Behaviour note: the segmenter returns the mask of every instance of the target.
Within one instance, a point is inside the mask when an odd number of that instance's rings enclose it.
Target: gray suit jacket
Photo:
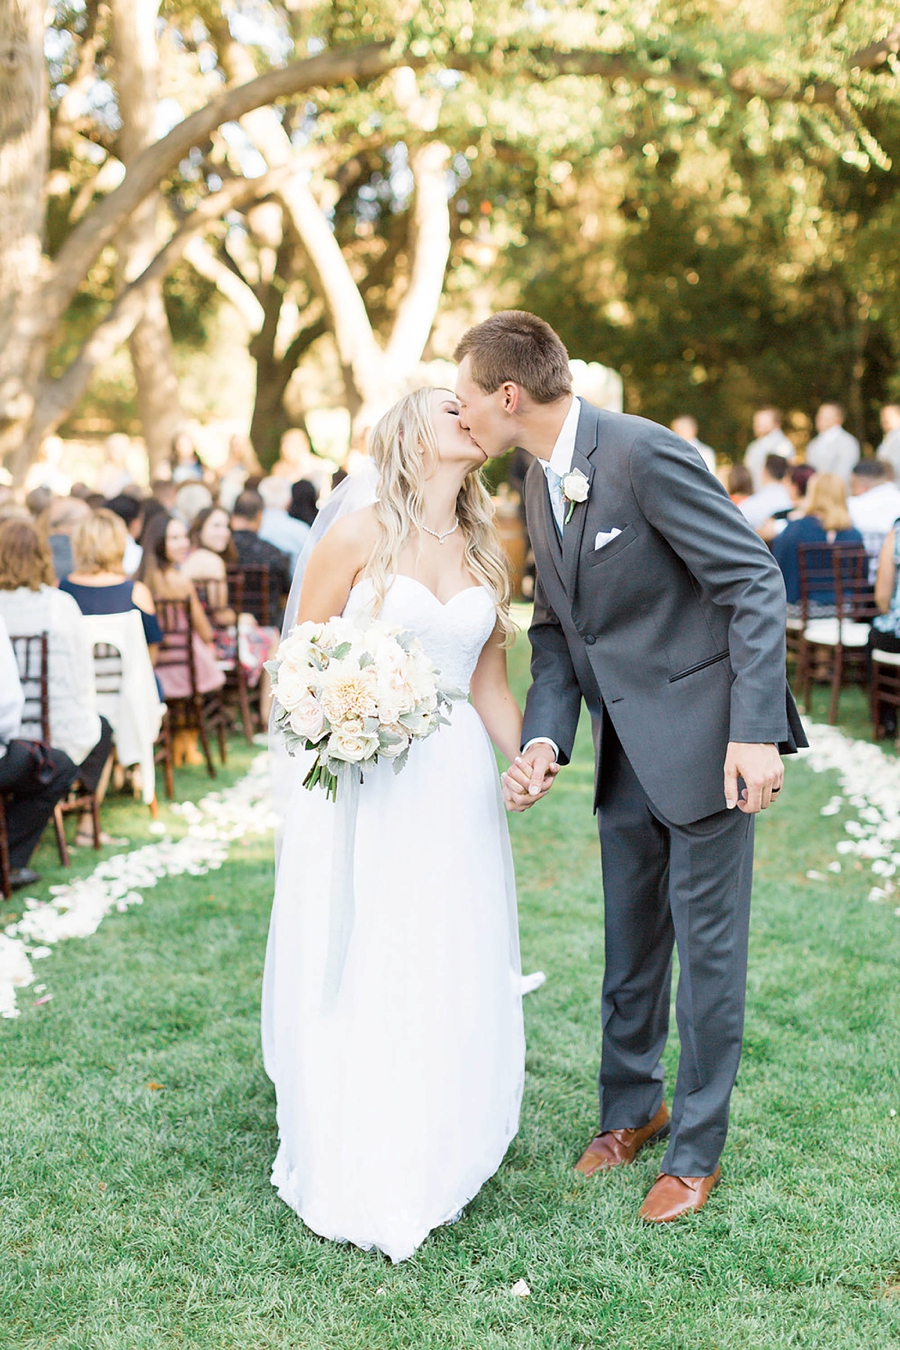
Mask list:
[[[523,743],[538,735],[554,739],[564,764],[571,754],[582,697],[596,718],[604,706],[626,754],[652,804],[675,825],[699,820],[724,808],[723,771],[727,742],[773,742],[786,754],[807,743],[785,678],[785,592],[777,563],[691,446],[660,426],[640,418],[601,411],[582,401],[572,466],[581,470],[591,483],[588,499],[575,507],[560,542],[541,465],[534,462],[526,479],[526,511],[539,576],[531,632],[533,682],[526,703]],[[596,551],[595,535],[615,529],[622,532]]]

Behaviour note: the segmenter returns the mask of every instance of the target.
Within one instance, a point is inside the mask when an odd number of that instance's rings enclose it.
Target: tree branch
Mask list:
[[[156,282],[163,279],[185,252],[195,237],[229,210],[252,198],[265,196],[278,188],[293,166],[285,164],[256,179],[236,179],[201,203],[140,275],[124,289],[63,374],[56,380],[44,380],[39,389],[32,439],[38,441],[56,427],[74,407],[97,367],[128,339],[143,314],[145,292]]]
[[[263,308],[253,291],[232,269],[219,259],[203,238],[196,236],[188,243],[183,255],[199,274],[214,284],[219,292],[237,309],[251,334],[258,333],[264,321]]]
[[[113,240],[124,221],[192,147],[202,142],[222,123],[239,119],[253,109],[304,90],[376,78],[397,64],[398,58],[387,41],[354,48],[335,50],[268,72],[213,99],[136,158],[119,187],[112,192],[74,230],[60,250],[43,289],[40,329],[44,335],[53,332],[87,273],[103,248]]]
[[[408,288],[399,303],[385,354],[387,365],[405,375],[420,360],[431,332],[441,295],[451,245],[450,220],[445,170],[450,156],[449,149],[438,141],[430,141],[412,150],[410,164],[415,182],[412,226],[410,234],[410,276]]]

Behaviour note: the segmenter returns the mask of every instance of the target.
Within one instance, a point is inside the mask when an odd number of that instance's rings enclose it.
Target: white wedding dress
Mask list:
[[[411,749],[406,767],[396,776],[389,762],[377,765],[359,789],[355,839],[354,916],[336,1003],[323,999],[336,808],[322,793],[301,787],[311,755],[291,759],[284,828],[264,975],[263,1044],[266,1069],[276,1088],[279,1147],[271,1179],[282,1199],[320,1236],[381,1250],[396,1263],[410,1256],[433,1228],[453,1219],[497,1169],[517,1129],[524,1071],[521,981],[512,857],[493,750],[482,722],[470,703],[454,703],[450,723]],[[417,580],[399,575],[390,585],[379,619],[414,632],[446,682],[467,690],[478,657],[496,622],[493,601],[483,586],[465,589],[443,605]],[[346,615],[371,606],[372,584],[364,580],[349,594]]]

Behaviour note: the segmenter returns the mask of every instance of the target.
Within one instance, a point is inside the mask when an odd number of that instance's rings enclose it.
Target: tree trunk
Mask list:
[[[33,413],[35,376],[32,333],[39,316],[38,292],[43,274],[42,246],[45,215],[45,183],[49,150],[48,104],[43,46],[44,6],[40,0],[0,0],[0,269],[0,460],[7,447],[14,445],[15,425]]]
[[[174,364],[172,341],[159,280],[145,289],[145,309],[130,338],[129,349],[136,383],[138,411],[147,448],[151,479],[170,456],[172,441],[184,422]],[[158,53],[155,31],[160,0],[112,0],[113,27],[119,109],[122,118],[121,143],[123,161],[128,168],[153,141],[158,99]],[[157,250],[158,219],[162,197],[155,191],[139,207],[119,236],[120,274],[125,285],[136,279],[151,262]]]

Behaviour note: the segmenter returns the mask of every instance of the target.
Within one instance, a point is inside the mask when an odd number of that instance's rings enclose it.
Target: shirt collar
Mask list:
[[[580,411],[580,399],[573,394],[570,405],[549,460],[544,462],[544,468],[551,468],[561,477],[568,473],[571,468]]]

